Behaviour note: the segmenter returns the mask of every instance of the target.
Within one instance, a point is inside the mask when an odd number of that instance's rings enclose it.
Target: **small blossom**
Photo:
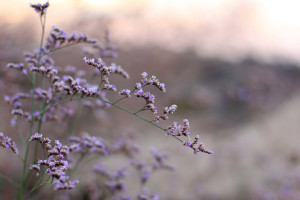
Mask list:
[[[150,194],[148,190],[145,188],[143,188],[143,193],[138,195],[137,198],[137,200],[159,200],[160,198],[161,197],[157,194]]]
[[[9,138],[11,137],[5,136],[4,135],[1,131],[0,133],[0,146],[1,146],[5,149],[10,149],[14,152],[12,153],[18,154],[18,150],[16,145],[14,141],[11,140],[13,139]]]
[[[72,145],[76,145],[76,149],[73,151],[78,152],[84,152],[99,153],[104,154],[104,155],[108,153],[108,150],[105,143],[102,138],[93,136],[91,136],[87,133],[83,133],[85,134],[81,137],[70,137],[69,140]]]
[[[37,164],[32,164],[30,168],[31,169],[37,170],[39,173],[40,168],[41,165],[46,166],[47,166],[47,170],[46,168],[47,173],[51,175],[54,179],[54,189],[56,190],[73,189],[78,182],[77,178],[72,181],[69,180],[69,176],[66,175],[66,171],[68,167],[69,163],[66,159],[72,149],[66,145],[62,145],[58,140],[55,140],[55,145],[52,147],[51,143],[50,145],[51,140],[48,138],[42,138],[42,134],[37,133],[32,136],[31,135],[30,141],[36,140],[40,142],[42,144],[46,146],[47,153],[48,155],[48,159],[46,160],[38,160]],[[37,173],[38,176],[40,174],[38,173]]]
[[[165,165],[165,161],[169,156],[169,155],[165,153],[161,153],[157,151],[153,146],[151,149],[151,152],[155,159],[153,163],[153,167],[154,169],[163,168],[173,170],[176,168],[170,165],[166,164]]]
[[[142,84],[140,83],[136,83],[135,89],[139,90],[142,89]]]
[[[124,89],[120,92],[119,93],[120,95],[124,95],[126,98],[130,98],[131,97],[130,93],[132,92],[128,89]]]
[[[29,141],[38,140],[36,141],[42,142],[42,134],[36,133],[30,137]]]
[[[37,171],[36,176],[39,176],[40,168],[40,166],[36,164],[32,164],[29,169],[33,170],[33,169]]]
[[[24,64],[22,63],[15,64],[13,63],[8,63],[7,66],[7,68],[11,68],[16,69],[21,71],[23,75],[27,75],[27,71],[24,67]]]
[[[142,79],[146,79],[148,75],[147,72],[144,72],[140,75],[142,75]]]
[[[117,192],[123,192],[125,189],[125,187],[123,183],[119,181],[115,182],[117,181],[109,181],[105,183],[107,184],[106,185],[108,189],[109,189],[112,194],[115,194]]]
[[[35,9],[35,11],[41,15],[41,16],[45,14],[46,11],[49,6],[49,3],[47,2],[43,4],[38,3],[36,4],[30,4],[31,7]]]
[[[194,150],[194,154],[199,154],[197,153],[202,152],[208,154],[213,154],[213,152],[212,151],[205,148],[203,144],[204,143],[200,143],[199,145],[200,139],[199,135],[197,135],[192,143],[188,138],[188,140],[184,142],[184,145],[189,147],[193,149]]]
[[[113,91],[116,91],[117,90],[115,85],[111,84],[113,85],[109,84],[105,84],[104,86],[104,90],[105,89]]]

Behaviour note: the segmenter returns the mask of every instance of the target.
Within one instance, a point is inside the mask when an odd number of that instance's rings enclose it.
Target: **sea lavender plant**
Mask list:
[[[42,131],[42,127],[49,122],[63,123],[67,119],[74,116],[74,107],[68,106],[71,102],[80,101],[86,106],[96,109],[101,109],[113,107],[126,112],[160,129],[170,136],[180,141],[183,145],[192,149],[196,155],[200,152],[212,154],[212,151],[205,149],[198,135],[192,141],[189,130],[190,126],[188,119],[183,119],[183,126],[174,121],[169,127],[165,128],[157,124],[162,120],[168,120],[170,114],[174,113],[177,108],[176,104],[169,106],[160,111],[155,104],[155,95],[148,91],[147,87],[155,87],[162,92],[166,92],[165,84],[159,81],[156,76],[149,76],[145,71],[141,75],[140,81],[136,83],[133,89],[118,89],[111,79],[111,74],[116,74],[128,80],[130,75],[120,66],[114,63],[108,64],[103,60],[108,57],[116,58],[117,54],[107,31],[105,33],[105,44],[101,44],[85,35],[76,33],[68,34],[62,29],[53,26],[48,37],[44,38],[45,33],[46,13],[50,5],[48,1],[43,4],[38,3],[29,5],[39,14],[42,31],[39,49],[24,53],[25,58],[24,63],[8,63],[7,68],[20,71],[20,75],[29,80],[32,88],[27,92],[21,92],[5,95],[4,99],[10,105],[12,117],[11,124],[20,128],[21,121],[29,123],[27,134],[23,133],[27,127],[21,128],[20,138],[22,142],[23,148],[21,155],[23,166],[19,185],[1,172],[1,176],[18,187],[18,198],[22,199],[39,192],[38,189],[47,184],[52,184],[55,190],[71,190],[80,182],[75,178],[70,178],[76,170],[84,157],[96,154],[98,158],[122,154],[130,160],[128,167],[132,167],[137,170],[140,177],[140,184],[143,185],[141,193],[136,196],[139,200],[150,199],[154,200],[159,199],[159,195],[150,193],[145,186],[151,174],[159,169],[175,169],[166,163],[167,154],[162,154],[153,148],[152,153],[155,160],[150,164],[136,161],[136,156],[139,150],[138,146],[133,142],[131,138],[123,135],[112,141],[105,140],[101,135],[93,136],[84,132],[82,137],[72,136],[73,132],[63,135],[68,138],[69,145],[62,145],[60,141],[55,139],[53,144],[49,137],[54,137],[49,133]],[[63,68],[57,66],[52,56],[61,49],[69,47],[78,44],[86,44],[99,51],[100,57],[92,58],[83,57],[83,62],[90,66],[96,78],[88,77],[88,73],[71,66]],[[93,170],[104,179],[104,188],[99,188],[102,192],[100,196],[103,199],[132,199],[123,193],[125,189],[122,179],[126,178],[126,168],[122,168],[113,173],[106,170],[100,161]],[[146,103],[135,112],[122,107],[118,103],[125,99],[137,97]],[[19,154],[16,144],[11,139],[0,132],[0,141],[2,147],[11,149],[14,153]],[[147,111],[153,113],[153,119],[147,119],[139,113]],[[118,100],[112,101],[106,96],[109,91],[119,97]],[[79,154],[80,158],[74,162],[74,157]],[[28,184],[29,179],[34,181],[33,185]],[[32,172],[38,177],[33,179]],[[34,144],[34,148],[31,152],[30,149]]]

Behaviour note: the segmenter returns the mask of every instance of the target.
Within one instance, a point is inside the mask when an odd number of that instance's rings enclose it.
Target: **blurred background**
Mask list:
[[[194,156],[189,150],[182,147],[155,128],[142,123],[137,119],[125,117],[124,113],[111,111],[118,126],[132,128],[142,133],[138,140],[146,150],[150,145],[171,154],[170,163],[178,167],[175,173],[164,172],[160,175],[154,176],[150,184],[151,190],[161,193],[163,199],[207,200],[212,199],[300,199],[300,148],[299,143],[300,95],[299,91],[300,81],[299,55],[300,49],[300,1],[288,0],[154,0],[51,0],[47,15],[47,33],[53,24],[72,34],[73,29],[80,33],[85,33],[93,38],[102,39],[105,30],[109,30],[113,43],[117,45],[119,56],[114,62],[123,66],[132,75],[127,87],[138,81],[141,73],[145,71],[158,77],[167,87],[167,94],[157,94],[157,104],[169,105],[175,103],[180,107],[171,120],[189,119],[194,135],[199,134],[206,147],[215,151],[213,156],[202,155]],[[39,1],[0,0],[0,57],[1,95],[9,91],[6,82],[15,82],[18,78],[6,73],[5,65],[9,62],[22,62],[22,51],[31,51],[39,45],[40,26],[38,16],[28,5]],[[80,67],[84,66],[82,59],[84,55],[78,51],[65,50],[59,55],[54,55],[57,65],[62,66],[69,64]],[[2,99],[1,107],[7,114],[1,116],[0,129],[10,130],[7,118],[10,112]]]

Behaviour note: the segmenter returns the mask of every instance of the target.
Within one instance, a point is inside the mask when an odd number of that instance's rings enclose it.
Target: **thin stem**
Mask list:
[[[127,97],[123,97],[121,98],[116,101],[112,103],[112,105],[116,104],[122,100],[126,98]]]
[[[79,97],[81,98],[73,99],[72,98],[65,101],[60,101],[62,102],[55,103],[51,105],[47,108],[46,108],[40,112],[40,115],[43,114],[52,108],[58,105],[66,103],[73,101],[81,100],[87,97]]]
[[[103,73],[101,71],[100,76],[101,76],[99,85],[98,86],[97,91],[101,91],[100,90],[103,80]]]
[[[145,118],[137,114],[136,113],[124,108],[112,103],[113,102],[106,101],[100,98],[94,97],[97,99],[103,102],[111,105],[130,114],[135,116],[144,121],[162,130],[166,132],[168,130],[154,123],[153,122],[152,120],[148,120]],[[175,135],[170,135],[179,141],[183,143],[184,141],[179,138]]]
[[[138,112],[144,111],[145,108],[147,104],[146,102],[145,105],[140,109],[133,114],[135,114],[140,113]]]
[[[44,114],[43,112],[40,116],[40,118],[38,122],[37,129],[37,133],[40,133],[41,131],[42,125],[42,121]],[[33,160],[34,164],[37,160],[37,159],[38,143],[36,143],[34,155],[34,162]],[[47,105],[46,100],[40,108],[40,111],[44,110]]]
[[[112,105],[116,104],[122,100],[126,98],[126,97],[127,96],[123,97],[112,103]],[[129,94],[130,95],[135,91],[137,90],[135,88],[132,90],[131,91]]]
[[[71,172],[70,171],[70,176],[75,173],[75,172],[78,168],[80,164],[83,160],[85,156],[84,152],[83,154],[81,154],[79,159],[78,159]]]
[[[78,44],[82,43],[86,43],[84,42],[76,42],[74,43],[73,43],[69,44],[71,43],[64,45],[66,46],[62,46],[58,48],[52,49],[49,51],[52,53],[65,48]]]
[[[46,184],[50,184],[53,182],[47,182],[48,180],[47,181],[36,186],[32,188],[30,192],[29,193],[29,194],[32,193],[32,192]]]
[[[5,180],[11,184],[12,185],[16,187],[20,187],[20,185],[12,180],[12,179],[5,175],[0,172],[0,178],[4,179]]]
[[[29,139],[31,134],[32,134],[34,123],[34,122],[35,121],[31,120],[30,127],[30,129],[27,135],[26,140],[26,149],[24,155],[24,160],[22,174],[21,184],[19,189],[18,198],[20,200],[23,198],[23,189],[25,184],[26,178],[26,172],[27,162],[30,145]],[[44,16],[44,21],[42,16],[40,16],[41,23],[42,29],[41,39],[40,43],[39,52],[39,56],[37,62],[37,67],[40,67],[40,62],[42,55],[42,50],[44,38],[45,31],[46,13]],[[37,78],[37,72],[35,72],[33,76],[32,89],[32,95],[31,112],[31,116],[33,116],[35,105],[35,93]]]
[[[46,169],[47,168],[43,167],[42,166],[41,173],[42,174],[40,178],[40,183],[41,183],[45,175]],[[47,154],[43,146],[44,158],[44,160],[47,156]]]

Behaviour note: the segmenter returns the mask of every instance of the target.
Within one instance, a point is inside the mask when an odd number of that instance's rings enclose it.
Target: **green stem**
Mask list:
[[[22,174],[21,184],[19,189],[18,198],[20,200],[24,199],[23,198],[23,189],[25,184],[26,178],[26,172],[27,162],[30,145],[29,138],[33,131],[34,121],[32,120],[31,119],[30,128],[26,138],[26,149],[24,155],[24,160]],[[44,38],[45,31],[45,27],[46,15],[44,15],[44,21],[41,15],[40,17],[42,29],[42,32],[39,50],[39,56],[37,62],[37,67],[40,67],[40,62],[42,55],[42,49]],[[31,112],[31,116],[33,116],[35,105],[35,97],[34,97],[37,81],[37,73],[35,72],[33,76],[32,89],[32,95]]]
[[[116,101],[112,103],[112,105],[116,104],[122,100],[126,98],[127,97],[123,97],[121,98]],[[129,92],[130,96],[134,91],[136,91],[135,87],[133,90],[131,90],[130,94]]]
[[[114,104],[112,102],[106,101],[100,98],[94,97],[97,99],[103,102],[111,105],[130,114],[135,116],[144,121],[162,130],[166,132],[168,130],[154,123],[153,122],[152,120],[148,120],[145,118],[137,114],[136,113],[124,108]],[[179,138],[175,135],[170,135],[179,141],[183,143],[184,141]]]
[[[43,112],[40,116],[40,118],[38,122],[37,128],[37,132],[40,133],[41,133],[42,123],[42,121],[44,114]],[[33,160],[34,164],[37,160],[37,156],[38,146],[39,143],[36,143],[35,148],[34,157],[34,162]],[[47,105],[46,100],[40,108],[39,112],[40,112],[45,109],[45,108]]]
[[[73,101],[81,100],[87,97],[79,97],[81,98],[74,99],[70,99],[56,103],[55,103],[44,109],[40,112],[40,115],[44,114],[46,112],[52,108],[58,105],[66,103]]]
[[[142,111],[144,111],[145,108],[147,104],[146,102],[145,104],[142,108],[135,112],[134,113],[135,115]]]

